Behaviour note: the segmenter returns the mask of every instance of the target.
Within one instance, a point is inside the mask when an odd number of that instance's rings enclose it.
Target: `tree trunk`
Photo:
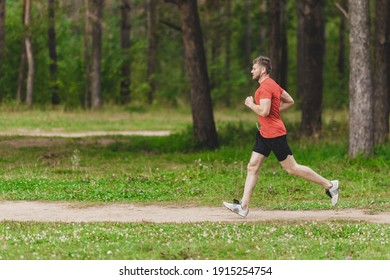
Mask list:
[[[302,60],[298,62],[299,68],[299,77],[298,90],[300,93],[302,100],[301,133],[306,136],[318,136],[322,126],[321,116],[322,112],[323,70],[325,45],[325,24],[323,12],[324,1],[310,0],[300,0],[300,8],[299,12],[303,18],[301,26],[303,34],[298,39],[304,41],[298,43],[300,53],[297,58]]]
[[[390,67],[388,63],[390,54],[390,3],[386,0],[376,0],[375,11],[375,20],[374,61],[375,59],[374,80],[375,89],[374,98],[374,114],[375,136],[375,143],[380,144],[386,141],[389,130],[389,93],[390,89],[389,86],[390,82],[388,79],[388,72],[390,71]]]
[[[19,68],[18,75],[18,84],[17,88],[16,99],[19,103],[23,102],[23,87],[25,78],[25,74],[26,54],[25,40],[24,37],[21,43],[21,52]],[[22,24],[24,25],[26,5],[26,1],[23,1],[22,14]]]
[[[302,94],[301,90],[304,88],[305,80],[300,77],[304,77],[304,69],[306,68],[304,64],[305,62],[305,46],[304,42],[305,38],[304,33],[304,5],[305,7],[304,1],[297,1],[297,58],[297,90],[296,94],[297,104],[297,108],[301,110],[302,108]]]
[[[5,29],[6,17],[6,0],[0,0],[0,65],[2,65],[3,58],[4,58],[5,41],[6,27]]]
[[[84,7],[85,11],[84,18],[84,62],[85,66],[84,73],[84,80],[85,78],[84,85],[84,107],[87,108],[91,108],[91,65],[90,42],[91,34],[90,15],[90,9],[89,0],[84,0]]]
[[[121,104],[124,105],[130,103],[131,99],[130,94],[130,75],[131,67],[130,69],[131,64],[130,57],[130,39],[131,29],[130,18],[131,4],[131,0],[122,0],[121,11],[121,43],[122,55],[121,78],[120,88]]]
[[[148,48],[148,54],[147,77],[150,87],[148,94],[148,100],[149,104],[152,104],[154,99],[154,93],[156,89],[156,80],[155,76],[156,70],[156,57],[158,40],[157,33],[157,10],[158,0],[147,0],[148,14],[148,43],[149,41]]]
[[[56,43],[55,20],[55,0],[48,0],[49,27],[48,30],[48,42],[50,62],[49,63],[50,78],[51,102],[53,105],[57,105],[60,101],[58,92],[57,73],[57,58]]]
[[[219,87],[221,79],[220,78],[220,71],[216,65],[218,64],[218,60],[220,56],[222,48],[222,38],[223,32],[222,23],[223,25],[220,9],[221,11],[221,4],[219,0],[206,0],[205,5],[206,6],[207,18],[206,24],[208,27],[208,31],[205,36],[210,43],[206,44],[206,50],[209,45],[210,50],[211,50],[209,58],[210,58],[209,63],[212,67],[209,71],[209,78],[211,92],[215,88]]]
[[[259,42],[258,46],[259,53],[260,55],[264,55],[268,54],[268,49],[269,45],[267,44],[268,38],[267,33],[268,35],[268,30],[269,20],[267,0],[261,0],[259,4],[260,15],[260,19],[258,24],[259,36]]]
[[[350,67],[349,94],[350,98],[349,111],[349,153],[353,158],[360,153],[367,155],[373,154],[374,142],[374,129],[373,106],[373,88],[371,74],[370,41],[369,1],[365,0],[349,0],[349,20],[350,32],[349,36],[350,44]]]
[[[231,54],[231,23],[232,17],[231,0],[226,0],[226,15],[225,28],[226,26],[225,37],[226,42],[225,45],[225,80],[229,81],[230,79],[230,74]]]
[[[104,0],[92,0],[92,45],[91,68],[91,108],[94,109],[98,108],[102,106],[101,89],[101,67],[102,45],[102,20],[103,12]]]
[[[252,30],[251,9],[251,0],[246,0],[245,3],[246,22],[245,35],[245,58],[244,56],[245,62],[245,66],[248,70],[251,69],[252,65],[253,58],[252,57]]]
[[[272,71],[270,76],[278,83],[280,84],[281,81],[280,76],[280,58],[281,50],[280,46],[281,40],[281,25],[280,27],[281,22],[280,15],[282,0],[274,0],[269,2],[269,53],[272,64]]]
[[[345,15],[341,13],[340,17],[339,36],[339,41],[338,60],[337,65],[339,77],[342,80],[345,74],[345,38],[346,22]],[[342,0],[341,3],[345,5],[345,0]]]
[[[232,11],[232,5],[231,7],[232,1],[230,0],[226,0],[225,5],[226,13],[224,26],[225,26],[224,36],[225,38],[225,67],[224,78],[227,83],[226,92],[226,96],[224,100],[225,104],[230,107],[232,98],[230,77],[231,59],[231,33],[232,27],[231,29]]]
[[[34,71],[34,60],[32,46],[32,42],[31,38],[32,36],[30,28],[31,20],[31,0],[25,0],[25,15],[24,22],[26,31],[25,38],[25,42],[26,52],[28,64],[27,85],[26,88],[26,103],[28,106],[32,106],[33,102],[33,93]]]
[[[205,55],[197,4],[197,0],[177,0],[180,13],[183,39],[185,54],[187,72],[189,76],[190,97],[192,109],[194,136],[199,146],[203,147],[207,147],[212,149],[218,147],[218,139],[213,114],[210,92],[208,75]]]
[[[288,90],[287,86],[288,80],[288,47],[287,28],[285,11],[286,7],[286,0],[281,0],[280,17],[281,34],[280,43],[281,48],[280,61],[280,83],[281,87],[287,91]]]

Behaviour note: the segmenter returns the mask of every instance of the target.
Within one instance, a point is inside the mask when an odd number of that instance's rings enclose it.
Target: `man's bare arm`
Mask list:
[[[266,117],[269,115],[271,106],[271,99],[260,99],[260,103],[259,105],[255,104],[252,96],[248,96],[245,101],[245,105],[248,107],[257,114],[261,116]]]
[[[281,113],[282,112],[290,108],[294,103],[294,101],[292,97],[285,91],[283,91],[282,95],[281,93],[280,109],[279,107]]]

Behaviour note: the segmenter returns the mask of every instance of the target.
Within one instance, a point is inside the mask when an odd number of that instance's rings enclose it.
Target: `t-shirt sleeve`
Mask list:
[[[272,91],[270,87],[266,86],[260,90],[259,99],[272,99]]]

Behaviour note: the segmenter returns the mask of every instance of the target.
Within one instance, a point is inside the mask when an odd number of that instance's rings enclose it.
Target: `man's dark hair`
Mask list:
[[[270,58],[269,58],[265,56],[259,56],[253,60],[253,64],[258,64],[264,67],[265,67],[267,74],[270,74],[272,67]]]

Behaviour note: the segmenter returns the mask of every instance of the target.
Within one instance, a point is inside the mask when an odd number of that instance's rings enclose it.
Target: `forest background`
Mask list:
[[[242,106],[243,98],[253,93],[257,86],[251,79],[250,71],[253,59],[261,53],[273,58],[274,77],[294,98],[302,114],[301,132],[308,136],[315,136],[321,129],[321,114],[323,109],[347,109],[352,92],[349,88],[350,61],[349,56],[349,14],[347,1],[237,0],[164,1],[160,0],[104,0],[95,1],[15,0],[9,1],[1,0],[0,49],[0,99],[3,104],[25,103],[29,106],[59,105],[67,109],[76,108],[98,108],[106,104],[120,104],[131,110],[140,110],[148,106],[176,107],[189,105],[191,92],[186,65],[188,58],[184,47],[182,34],[186,32],[180,20],[184,13],[182,7],[188,4],[190,16],[199,17],[201,28],[200,35],[206,58],[208,79],[207,87],[214,107],[233,107]],[[366,4],[363,12],[367,13],[370,44],[362,46],[371,54],[375,65],[382,61],[385,65],[389,60],[389,39],[388,15],[389,5],[384,1],[349,1]],[[387,56],[375,56],[377,30],[384,30],[386,37],[381,43]],[[378,142],[385,142],[388,137],[388,126],[389,106],[385,105],[384,113],[387,117],[384,132]],[[377,103],[389,104],[388,70],[385,70],[387,92]],[[374,67],[367,70],[370,75],[377,76]],[[372,148],[362,148],[365,153],[372,154]],[[361,34],[366,32],[362,25]],[[374,91],[366,94],[374,96]]]

